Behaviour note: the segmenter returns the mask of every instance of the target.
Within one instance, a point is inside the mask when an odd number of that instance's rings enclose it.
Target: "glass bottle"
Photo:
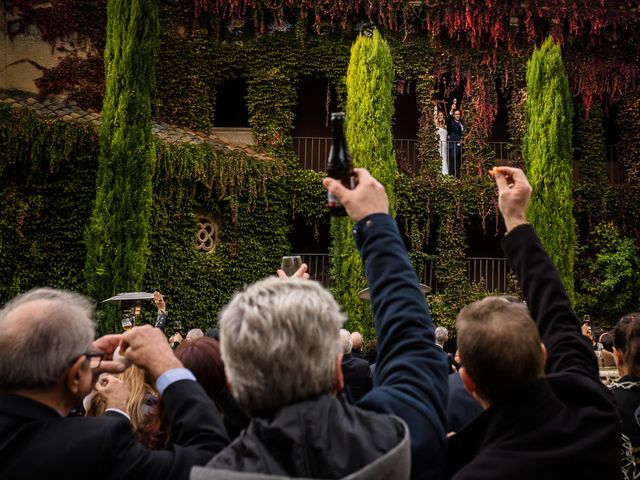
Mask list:
[[[345,115],[343,112],[335,112],[331,114],[332,129],[333,133],[332,138],[332,142],[328,158],[327,171],[328,176],[338,180],[347,188],[352,189],[355,187],[355,177],[353,171],[353,165],[348,151],[344,127]],[[328,191],[328,207],[332,216],[346,216],[346,212],[344,206]]]

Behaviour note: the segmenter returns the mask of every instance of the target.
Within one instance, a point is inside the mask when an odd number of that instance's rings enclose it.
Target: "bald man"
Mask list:
[[[363,337],[361,333],[357,332],[352,332],[351,335],[352,342],[352,346],[351,355],[356,358],[367,360],[366,356],[362,349],[363,347]]]

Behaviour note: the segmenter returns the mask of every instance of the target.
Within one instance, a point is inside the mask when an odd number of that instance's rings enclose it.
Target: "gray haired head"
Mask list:
[[[353,346],[351,333],[345,329],[340,329],[340,335],[342,351],[343,355],[347,355],[351,353]]]
[[[243,291],[237,293],[220,314],[221,353],[234,395],[242,406],[254,415],[275,410],[285,405],[319,394],[330,392],[336,383],[336,361],[341,351],[339,337],[339,331],[346,318],[337,303],[328,291],[315,282],[296,279],[282,280],[272,276],[246,287]]]
[[[440,326],[435,329],[435,338],[437,343],[442,345],[447,341],[448,337],[448,330],[444,327]]]
[[[95,336],[95,331],[93,322],[94,306],[92,302],[80,294],[48,288],[39,288],[20,295],[8,302],[0,312],[0,390],[30,390],[35,391],[48,389],[58,382],[73,360],[90,350]]]

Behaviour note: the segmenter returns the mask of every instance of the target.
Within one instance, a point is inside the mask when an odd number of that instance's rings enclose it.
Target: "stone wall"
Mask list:
[[[8,25],[9,18],[4,2],[0,2],[0,90],[17,90],[37,94],[38,90],[35,81],[42,76],[42,68],[50,68],[58,64],[64,56],[73,53],[84,57],[91,48],[90,44],[78,48],[72,39],[65,41],[57,41],[54,46],[47,42],[43,41],[40,30],[34,25],[29,26],[25,33],[18,34],[11,38]]]

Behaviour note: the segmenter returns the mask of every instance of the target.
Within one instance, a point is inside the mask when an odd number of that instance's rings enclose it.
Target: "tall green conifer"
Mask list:
[[[88,294],[98,301],[120,292],[139,290],[146,269],[151,205],[151,174],[155,156],[151,133],[151,93],[155,88],[155,59],[159,35],[159,26],[156,0],[109,0],[107,11],[107,41],[105,50],[106,90],[103,104],[99,164],[96,185],[97,191],[91,219],[85,235],[88,250],[85,271]],[[107,317],[101,327],[106,330],[114,329],[113,318]]]
[[[523,143],[523,151],[528,177],[533,189],[533,193],[527,216],[529,221],[535,228],[543,245],[560,272],[565,287],[572,300],[574,295],[574,284],[573,275],[576,240],[575,223],[573,211],[572,178],[573,174],[572,157],[572,131],[573,109],[572,98],[563,64],[561,48],[548,38],[541,47],[535,50],[527,68],[527,99],[525,109],[527,130]]]
[[[393,67],[389,46],[376,29],[371,37],[359,36],[351,50],[351,56],[347,74],[346,136],[355,166],[366,168],[385,186],[392,211],[394,206],[394,182],[398,171],[392,141],[393,97],[392,99]],[[353,330],[359,330],[368,335],[373,333],[370,306],[357,298],[357,292],[366,287],[361,262],[352,237],[352,222],[346,218],[333,218],[332,223],[332,282],[334,294],[345,310],[349,318],[347,327]]]

